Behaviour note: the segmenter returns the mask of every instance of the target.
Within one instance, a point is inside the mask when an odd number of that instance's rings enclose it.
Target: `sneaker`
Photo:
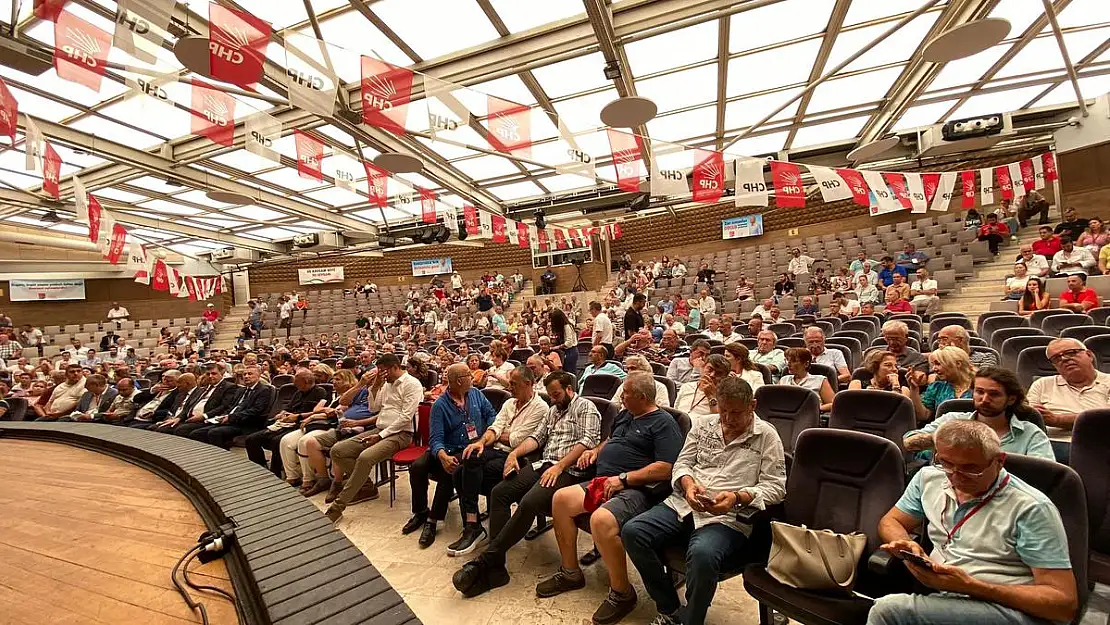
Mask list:
[[[600,554],[595,545],[591,550],[580,557],[579,562],[581,566],[589,566],[601,559]]]
[[[327,517],[333,524],[338,522],[342,516],[343,512],[342,508],[331,504],[325,513]]]
[[[655,619],[651,621],[650,625],[682,625],[681,621],[678,620],[676,615],[659,614]]]
[[[536,588],[536,596],[542,598],[553,597],[568,591],[580,589],[585,587],[585,581],[584,576],[581,570],[569,571],[561,567],[556,573],[547,579],[539,583]]]
[[[330,490],[332,486],[332,480],[329,478],[318,478],[313,484],[304,494],[307,497],[311,497],[323,492],[326,492]]]
[[[484,526],[479,523],[468,523],[457,541],[448,546],[446,555],[454,557],[466,555],[474,551],[489,538]]]
[[[369,482],[364,484],[351,500],[350,504],[355,504],[367,501],[371,501],[379,498],[380,494],[377,486]]]
[[[484,573],[486,567],[480,557],[463,565],[452,577],[452,583],[456,590],[460,592],[465,593],[476,584],[479,579]]]
[[[427,518],[427,512],[415,514],[405,523],[400,532],[404,535],[410,534],[423,527]]]
[[[631,587],[626,595],[611,589],[607,598],[598,608],[593,615],[592,620],[595,625],[612,625],[620,621],[635,609],[637,598],[634,588]]]
[[[471,598],[480,595],[493,589],[507,585],[510,579],[507,569],[502,565],[490,565],[481,571],[476,582],[469,587],[463,594],[464,598]]]
[[[325,498],[325,503],[331,503],[336,499],[341,492],[345,484],[341,481],[333,480],[329,489],[328,493]]]
[[[418,543],[421,548],[426,548],[432,545],[435,540],[437,532],[436,521],[433,520],[429,520],[425,522],[419,538]]]

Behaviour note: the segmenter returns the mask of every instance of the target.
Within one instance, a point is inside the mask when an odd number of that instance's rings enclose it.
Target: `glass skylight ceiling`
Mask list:
[[[312,118],[300,127],[325,141],[324,182],[303,178],[295,169],[296,150],[289,125],[274,147],[285,159],[282,166],[245,151],[241,140],[231,149],[190,135],[190,115],[183,109],[128,95],[121,70],[110,68],[99,93],[59,78],[53,69],[35,77],[0,66],[0,75],[20,104],[20,111],[106,141],[83,154],[51,137],[63,159],[63,178],[76,171],[111,209],[159,220],[158,230],[148,222],[129,224],[139,236],[160,240],[187,254],[229,244],[197,235],[207,229],[265,243],[314,229],[353,229],[354,224],[394,225],[418,219],[419,205],[396,203],[418,186],[435,190],[446,204],[476,203],[490,209],[611,183],[614,174],[599,111],[619,95],[615,83],[602,75],[605,61],[595,40],[572,40],[568,31],[589,26],[582,0],[382,0],[365,5],[382,29],[345,0],[311,0],[336,71],[357,107],[361,54],[452,81],[461,76],[467,89],[452,94],[483,120],[488,94],[532,107],[531,159],[516,160],[490,149],[482,134],[465,125],[437,137],[413,136],[376,145],[360,142],[366,160],[384,150],[418,151],[426,166],[423,175],[404,175],[390,181],[387,194],[395,201],[383,211],[370,204],[354,141],[342,121]],[[781,0],[767,4],[738,1],[723,14],[696,10],[700,0],[613,2],[615,44],[628,64],[620,69],[637,94],[655,100],[660,112],[646,127],[651,140],[709,147],[730,140],[797,95],[810,79],[829,70],[920,6],[923,0],[851,0],[838,33],[826,33],[836,0]],[[1012,20],[1009,38],[986,52],[939,67],[915,102],[881,131],[911,129],[966,115],[1073,103],[1075,97],[1039,0],[1000,0],[990,15]],[[763,155],[831,144],[850,144],[888,103],[908,70],[919,68],[914,56],[951,10],[946,1],[927,11],[823,84],[728,149],[729,154]],[[1085,97],[1093,98],[1110,89],[1110,12],[1106,0],[1071,0],[1058,18]],[[200,176],[228,178],[289,200],[240,206],[212,202],[198,185],[168,182],[173,172],[141,168],[115,154],[112,144],[168,155]],[[237,4],[272,23],[279,35],[314,36],[302,1],[236,0]],[[541,107],[550,105],[581,148],[595,157],[599,181],[554,171],[551,165],[564,157],[568,146]],[[23,171],[22,133],[15,151],[0,153],[0,183],[39,194],[39,175]],[[32,0],[19,2],[21,39],[49,48],[53,41],[53,24],[31,17]],[[172,39],[149,67],[113,48],[109,61],[191,77],[172,55]],[[110,33],[115,2],[74,0],[67,7]],[[236,94],[238,121],[257,110],[281,116],[286,106]],[[447,111],[442,102],[416,99],[409,107],[409,122]],[[271,76],[284,73],[285,50],[275,42],[268,49]],[[355,165],[355,191],[332,185],[332,175]],[[67,232],[61,225],[40,222],[34,209],[7,220]],[[188,109],[190,93],[187,83],[170,83],[170,98]],[[205,24],[206,0],[189,0],[190,24]],[[259,85],[258,94],[283,99],[281,85]],[[13,0],[0,0],[0,23],[9,19]],[[552,50],[552,57],[526,55],[530,49]],[[659,19],[687,9],[686,20]],[[678,164],[682,152],[660,149]],[[638,20],[623,19],[624,11],[635,11]],[[661,14],[647,19],[655,4]],[[502,39],[497,22],[510,34]]]

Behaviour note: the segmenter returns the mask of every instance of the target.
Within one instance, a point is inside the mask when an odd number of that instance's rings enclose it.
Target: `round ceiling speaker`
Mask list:
[[[972,56],[988,49],[997,44],[1007,37],[1011,29],[1010,21],[1002,18],[986,18],[959,25],[945,31],[927,43],[922,53],[922,58],[927,61],[939,63],[947,62]]]
[[[891,136],[862,145],[854,149],[848,153],[847,158],[854,162],[859,162],[872,160],[896,147],[901,143],[897,136]]]
[[[423,164],[420,159],[411,155],[397,152],[385,152],[380,154],[373,159],[374,164],[383,169],[395,174],[410,173],[420,173],[423,169]]]
[[[213,201],[233,205],[240,205],[253,204],[255,200],[249,196],[237,193],[212,190],[205,193],[206,197]]]
[[[653,101],[647,98],[636,96],[618,98],[610,102],[601,110],[600,119],[606,125],[612,127],[623,127],[632,128],[641,125],[654,118],[657,112],[657,106]]]
[[[185,68],[199,76],[211,78],[209,41],[207,37],[195,36],[188,36],[178,39],[173,48],[173,53]]]

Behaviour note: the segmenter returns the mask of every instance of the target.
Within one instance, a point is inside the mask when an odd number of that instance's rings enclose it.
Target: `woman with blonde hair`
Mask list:
[[[931,375],[925,381],[923,372],[915,374],[919,379],[917,385],[923,390],[918,397],[912,398],[919,422],[930,420],[940,404],[949,399],[964,398],[971,398],[975,371],[970,362],[968,353],[956,346],[944,346],[929,353],[929,363],[931,367]]]

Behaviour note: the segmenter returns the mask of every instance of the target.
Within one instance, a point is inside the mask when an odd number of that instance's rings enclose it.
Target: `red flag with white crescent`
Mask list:
[[[271,39],[272,29],[269,23],[249,13],[226,7],[211,1],[209,5],[209,19],[210,27],[209,38],[210,76],[216,80],[245,87],[253,87],[262,77],[267,47]]]
[[[437,195],[435,191],[418,187],[421,207],[422,221],[424,223],[432,224],[436,222],[437,217],[436,210],[436,199]]]
[[[61,11],[55,22],[54,35],[55,45],[53,59],[54,66],[59,78],[80,84],[94,91],[99,92],[109,53],[112,46],[112,35],[67,11]]]
[[[150,285],[154,290],[165,292],[170,290],[169,281],[169,272],[164,260],[160,259],[155,261]]]
[[[121,225],[117,223],[113,225],[110,242],[108,247],[107,260],[112,264],[119,264],[126,244],[127,230]]]
[[[322,169],[323,150],[324,146],[323,142],[308,134],[298,129],[294,131],[294,136],[297,158],[297,169],[300,177],[314,180],[318,182],[323,182]]]
[[[491,215],[492,241],[498,243],[504,243],[507,241],[506,226],[506,222],[505,217],[497,215]]]
[[[1034,165],[1032,159],[1026,159],[1019,162],[1022,183],[1025,190],[1029,191],[1034,189],[1036,185],[1036,178]]]
[[[518,244],[520,248],[528,248],[530,244],[529,232],[527,224],[523,222],[517,222],[517,232]]]
[[[1046,181],[1056,181],[1058,177],[1055,154],[1056,153],[1050,152],[1042,155],[1044,177]]]
[[[471,205],[464,205],[464,216],[465,230],[468,235],[478,235],[481,231],[477,208]]]
[[[964,171],[960,172],[962,189],[961,198],[961,208],[967,209],[974,208],[976,191],[975,188],[975,170],[970,171]]]
[[[387,172],[370,163],[364,161],[363,163],[365,172],[367,177],[368,195],[371,203],[381,208],[386,208],[388,205],[388,200],[387,181],[389,176]]]
[[[18,103],[2,79],[0,79],[0,136],[5,135],[10,136],[11,144],[14,148],[17,127],[18,113]]]
[[[801,208],[805,206],[805,191],[800,171],[796,164],[782,161],[771,161],[771,171],[776,193],[775,198],[776,206],[782,208]]]
[[[619,188],[631,192],[637,192],[642,179],[641,173],[642,151],[637,138],[633,135],[608,128],[607,133]]]
[[[994,168],[994,175],[997,187],[1000,193],[1001,199],[1012,200],[1014,196],[1013,188],[1008,167],[1002,166]]]
[[[63,10],[68,0],[34,0],[34,4],[33,13],[37,18],[48,21],[56,22]]]
[[[931,205],[939,187],[940,183],[941,174],[937,173],[923,173],[921,176],[927,204]]]
[[[363,123],[384,129],[396,135],[404,135],[407,115],[407,107],[411,98],[413,71],[376,59],[364,56],[361,59],[361,106]]]
[[[203,136],[218,144],[231,148],[234,143],[235,121],[235,99],[226,93],[214,87],[205,84],[194,78],[192,82],[191,97],[191,133]]]
[[[912,204],[909,195],[905,178],[902,174],[891,172],[882,172],[882,178],[892,193],[902,206],[903,208],[908,209],[912,208]]]
[[[546,229],[537,229],[537,245],[540,251],[548,251],[550,246],[547,231]]]
[[[869,197],[870,191],[869,187],[859,171],[851,169],[835,169],[836,172],[852,192],[853,200],[856,204],[863,206],[870,206],[870,201]]]
[[[61,161],[60,157],[48,141],[45,145],[42,188],[44,192],[56,199],[60,199],[60,192],[59,188]]]
[[[692,173],[693,191],[693,201],[707,203],[715,203],[721,200],[724,190],[724,161],[722,152],[702,150],[695,150],[695,162]]]
[[[490,145],[499,152],[518,155],[524,158],[530,158],[532,145],[530,127],[531,107],[491,96],[487,96],[489,141]]]

